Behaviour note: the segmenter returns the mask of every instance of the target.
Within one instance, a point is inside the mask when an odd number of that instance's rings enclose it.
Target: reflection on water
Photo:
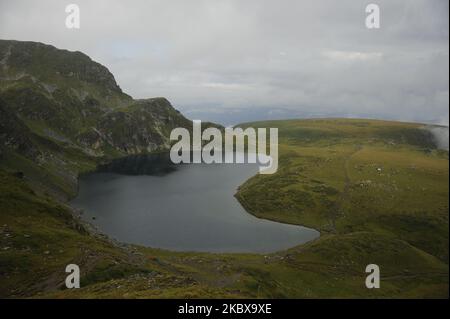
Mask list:
[[[247,213],[233,195],[241,183],[258,172],[258,167],[254,164],[210,164],[172,165],[167,154],[131,156],[100,167],[99,172],[81,178],[79,196],[72,202],[73,206],[84,209],[83,216],[108,235],[121,241],[161,248],[183,251],[231,252],[270,252],[291,247],[313,239],[320,235],[317,231],[303,227],[283,224],[259,219]]]
[[[169,173],[175,171],[177,166],[170,161],[169,153],[156,153],[152,154],[148,154],[134,155],[116,159],[106,164],[100,165],[97,170],[99,172],[110,172],[127,175],[164,175]]]

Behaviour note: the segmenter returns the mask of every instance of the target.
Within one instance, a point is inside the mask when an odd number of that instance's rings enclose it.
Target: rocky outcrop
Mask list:
[[[170,144],[169,138],[171,130],[176,127],[191,127],[191,122],[182,116],[172,106],[169,101],[164,98],[152,98],[154,99],[139,100],[126,107],[106,113],[100,117],[97,124],[79,135],[77,139],[83,146],[94,149],[101,149],[107,147],[111,147],[119,152],[129,154],[135,154],[169,148]]]
[[[34,144],[30,136],[31,134],[30,130],[24,125],[21,122],[14,114],[7,110],[4,101],[0,100],[0,158],[6,150],[10,149],[26,157],[33,159],[37,158],[40,152]]]

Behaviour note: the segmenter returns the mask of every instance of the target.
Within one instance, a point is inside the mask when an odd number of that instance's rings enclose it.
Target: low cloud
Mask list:
[[[435,139],[437,147],[444,150],[449,150],[449,128],[447,127],[430,127],[429,129],[430,131],[433,135]]]
[[[326,57],[333,60],[342,61],[367,61],[374,60],[382,58],[383,54],[379,52],[372,52],[366,53],[366,52],[344,51],[327,51],[322,54]]]

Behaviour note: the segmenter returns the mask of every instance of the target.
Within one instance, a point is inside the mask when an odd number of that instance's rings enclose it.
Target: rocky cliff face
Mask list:
[[[41,43],[0,40],[0,166],[13,170],[28,170],[33,179],[46,184],[45,179],[50,178],[67,193],[66,188],[73,189],[75,183],[66,183],[75,179],[77,172],[98,162],[98,159],[118,157],[127,155],[166,149],[170,146],[169,136],[172,129],[176,127],[191,128],[191,122],[173,108],[169,101],[164,98],[155,98],[136,101],[122,91],[107,68],[93,61],[83,53],[56,49],[55,47]]]
[[[169,138],[171,130],[176,127],[188,127],[192,124],[182,116],[171,105],[165,98],[155,98],[136,101],[129,106],[106,113],[99,117],[96,125],[79,134],[76,139],[80,144],[90,149],[95,150],[102,149],[105,145],[113,147],[118,152],[129,154],[135,154],[169,148],[170,144]]]

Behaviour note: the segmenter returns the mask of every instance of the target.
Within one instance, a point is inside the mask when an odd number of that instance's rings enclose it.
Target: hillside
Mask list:
[[[275,175],[256,175],[241,186],[236,196],[249,212],[259,217],[317,228],[322,236],[307,244],[272,254],[218,254],[173,252],[115,242],[94,230],[66,202],[76,194],[79,175],[115,158],[133,154],[163,150],[169,146],[168,134],[174,126],[190,127],[191,123],[162,98],[135,100],[123,93],[108,70],[80,52],[71,52],[32,42],[0,41],[0,213],[0,297],[16,298],[21,297],[93,298],[114,297],[132,298],[179,297],[307,298],[358,297],[448,297],[448,152],[437,149],[433,135],[420,124],[365,120],[332,119],[259,122],[242,126],[279,127],[280,147],[279,170]],[[375,263],[381,267],[382,289],[369,290],[364,287],[365,265]],[[77,263],[82,271],[81,289],[69,290],[64,289],[65,265]]]
[[[394,142],[388,133],[395,129],[397,133],[423,132],[418,124],[369,121],[370,125],[376,127],[376,134],[366,134],[362,137],[342,138],[342,124],[348,130],[364,130],[359,122],[351,120],[264,122],[281,129],[281,158],[278,178],[258,176],[247,181],[236,195],[252,213],[267,218],[317,227],[323,234],[317,240],[288,250],[266,255],[238,254],[181,253],[114,243],[92,232],[73,218],[69,208],[51,200],[37,198],[18,176],[2,175],[2,237],[0,257],[2,268],[2,296],[95,297],[153,298],[158,297],[264,297],[268,298],[355,297],[361,298],[386,297],[448,297],[448,152],[435,149],[426,137],[423,145]],[[84,270],[81,290],[63,290],[64,265],[75,260]],[[369,290],[364,287],[365,266],[370,263],[379,264],[382,272],[382,290]],[[320,127],[328,132],[327,139],[320,141],[302,137],[315,135]],[[268,197],[277,195],[272,201],[262,200],[262,184]],[[301,128],[301,138],[293,138],[296,129]],[[362,157],[364,150],[371,151],[369,157]],[[336,214],[324,207],[337,207]],[[307,211],[302,205],[315,208]],[[392,169],[399,171],[392,176]]]
[[[64,198],[74,196],[76,189],[78,171],[93,168],[98,161],[133,154],[160,150],[169,148],[169,133],[173,127],[191,127],[191,122],[174,109],[166,98],[154,98],[142,100],[134,100],[122,91],[107,68],[93,61],[83,53],[56,49],[52,46],[39,43],[0,40],[0,110],[1,114],[0,161],[3,167],[22,172],[41,189]]]
[[[448,152],[436,149],[434,137],[424,125],[416,124],[363,120],[315,120],[253,123],[252,126],[267,127],[273,125],[279,126],[281,140],[280,158],[281,168],[275,175],[260,175],[250,180],[239,189],[238,197],[247,209],[259,217],[309,226],[328,234],[344,234],[362,231],[381,232],[404,240],[448,263]]]

